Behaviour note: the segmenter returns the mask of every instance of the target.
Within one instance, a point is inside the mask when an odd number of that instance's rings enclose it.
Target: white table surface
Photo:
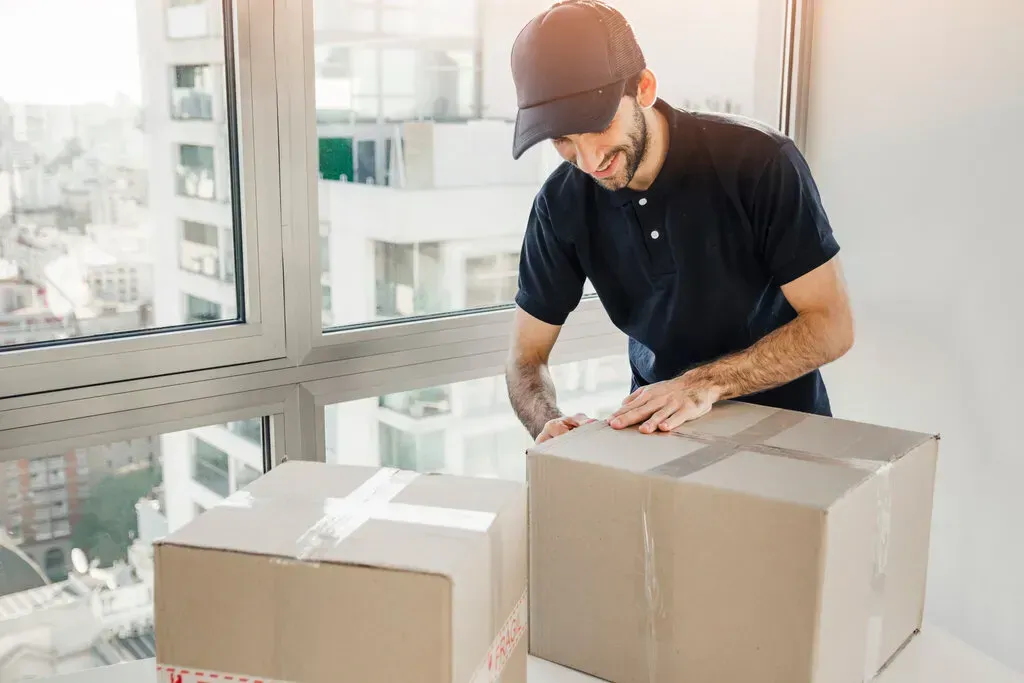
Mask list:
[[[955,638],[936,628],[926,627],[891,664],[874,683],[1024,683],[1024,676],[1012,671]],[[49,683],[156,683],[155,666],[152,659],[135,662],[52,678]],[[531,657],[528,670],[529,683],[595,683],[598,679]]]

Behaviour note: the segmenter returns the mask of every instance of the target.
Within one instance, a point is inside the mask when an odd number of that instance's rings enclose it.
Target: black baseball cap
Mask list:
[[[630,24],[621,13],[599,0],[562,0],[532,19],[519,34],[512,49],[511,66],[517,94],[518,111],[513,144],[513,158],[517,159],[531,147],[541,141],[573,134],[601,132],[611,124],[625,91],[626,82],[647,68],[645,60]]]

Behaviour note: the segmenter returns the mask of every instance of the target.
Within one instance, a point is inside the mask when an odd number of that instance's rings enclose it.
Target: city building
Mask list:
[[[4,493],[0,503],[0,531],[6,531],[6,537],[39,566],[50,580],[64,580],[70,567],[73,529],[79,521],[94,490],[103,481],[124,473],[158,465],[160,442],[156,437],[142,437],[113,444],[82,448],[62,454],[53,454],[45,458],[22,459],[7,462],[0,471]],[[6,592],[4,582],[0,581],[0,596]]]

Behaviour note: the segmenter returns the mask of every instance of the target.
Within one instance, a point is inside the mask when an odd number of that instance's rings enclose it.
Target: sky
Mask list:
[[[0,0],[0,98],[10,102],[42,104],[78,104],[94,102],[111,102],[118,93],[123,93],[136,102],[141,102],[141,93],[135,0]]]

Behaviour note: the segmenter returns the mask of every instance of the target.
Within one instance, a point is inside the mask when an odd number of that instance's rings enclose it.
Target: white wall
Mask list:
[[[942,433],[927,618],[1017,669],[1024,671],[1024,443],[1020,431],[1024,369],[1019,357],[1024,328],[1018,265],[1024,248],[1024,224],[1019,200],[1024,188],[1024,58],[1024,4],[1018,0],[979,0],[969,3],[916,0],[837,0],[816,3],[807,152],[844,251],[859,327],[855,350],[826,373],[836,410],[841,416]]]

